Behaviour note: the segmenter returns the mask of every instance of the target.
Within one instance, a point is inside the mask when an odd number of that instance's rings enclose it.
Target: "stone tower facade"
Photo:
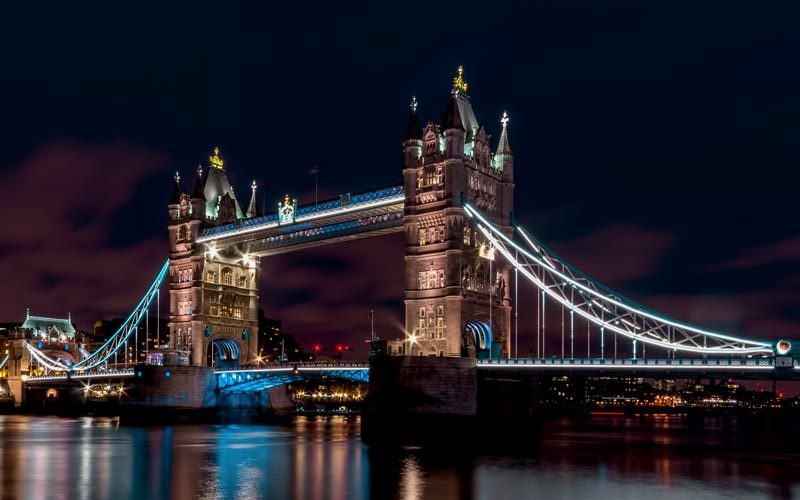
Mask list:
[[[462,198],[480,209],[488,218],[511,234],[514,186],[513,159],[507,136],[507,116],[503,115],[501,137],[496,151],[492,154],[489,135],[476,119],[467,91],[467,86],[460,67],[440,123],[429,122],[422,130],[417,119],[416,100],[412,101],[408,130],[404,143],[404,185],[406,194],[404,220],[406,240],[405,273],[405,329],[411,338],[412,354],[428,356],[464,356],[493,357],[506,356],[510,351],[511,306],[509,289],[510,267],[499,260],[492,260],[493,252],[462,207]]]
[[[170,300],[169,315],[169,348],[189,353],[191,364],[199,366],[242,365],[252,363],[257,355],[257,339],[258,283],[260,272],[260,259],[250,255],[240,245],[221,248],[197,243],[197,239],[204,228],[241,219],[243,215],[225,174],[223,161],[216,149],[205,172],[199,167],[194,189],[190,195],[182,191],[178,175],[169,206],[169,242],[170,266],[168,275]]]

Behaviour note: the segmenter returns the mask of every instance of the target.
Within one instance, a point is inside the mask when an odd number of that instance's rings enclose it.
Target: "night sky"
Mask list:
[[[696,324],[747,336],[800,338],[800,219],[796,210],[800,148],[800,4],[765,2],[659,2],[582,0],[550,2],[364,3],[253,2],[246,4],[95,2],[8,3],[0,6],[0,101],[3,195],[0,247],[0,321],[22,321],[27,305],[36,314],[64,317],[70,310],[79,328],[88,330],[96,319],[123,316],[133,307],[167,256],[167,205],[176,169],[192,187],[195,169],[219,145],[238,196],[247,204],[250,180],[258,181],[270,209],[286,193],[313,203],[314,181],[308,170],[319,164],[320,198],[401,183],[402,146],[411,95],[417,96],[422,123],[441,118],[457,66],[463,65],[476,115],[497,141],[501,113],[508,110],[510,142],[516,156],[516,213],[522,224],[578,268],[648,306]],[[284,329],[305,344],[349,342],[364,354],[370,308],[375,308],[378,335],[401,336],[404,236],[398,234],[264,259],[260,299],[268,316],[283,319]],[[520,347],[531,344],[532,314],[523,309]]]

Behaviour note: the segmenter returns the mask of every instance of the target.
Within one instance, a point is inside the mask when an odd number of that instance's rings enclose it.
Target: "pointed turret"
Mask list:
[[[203,173],[202,166],[198,165],[196,181],[195,186],[190,199],[191,205],[191,212],[193,218],[204,222],[206,218],[206,200],[204,190]]]
[[[218,219],[216,223],[221,223],[218,217],[219,200],[227,193],[232,200],[235,214],[234,220],[243,217],[242,209],[239,205],[232,187],[229,182],[225,174],[225,163],[220,154],[219,148],[215,148],[213,156],[209,157],[209,165],[203,180],[203,190],[206,202],[206,208],[205,212],[206,216],[214,219]]]
[[[174,177],[175,182],[172,193],[170,199],[170,205],[179,205],[182,192],[180,185],[180,175],[177,170]]]
[[[197,175],[194,189],[192,195],[192,199],[201,199],[205,201],[204,185],[203,178],[203,173],[202,166],[198,165],[197,171]]]
[[[405,156],[405,167],[413,167],[418,165],[422,152],[422,135],[416,115],[417,101],[415,97],[412,97],[410,108],[411,112],[409,118],[408,127],[405,139],[403,143]]]
[[[412,100],[410,106],[411,111],[410,113],[407,131],[404,141],[415,140],[422,140],[421,130],[418,121],[416,113],[417,103],[416,97],[412,95]]]
[[[180,206],[182,195],[182,191],[180,185],[180,174],[176,170],[175,177],[175,182],[168,206],[168,211],[170,220],[175,221],[179,220],[181,216],[181,211]]]
[[[249,218],[256,217],[260,215],[257,202],[257,197],[256,193],[257,187],[255,180],[253,180],[251,186],[252,191],[251,198],[248,209],[246,215]]]
[[[446,157],[460,157],[464,155],[465,132],[459,108],[457,92],[454,91],[449,100],[441,123],[441,129],[444,131],[445,141],[444,153]]]
[[[505,111],[500,121],[502,125],[502,130],[497,150],[494,159],[494,168],[499,171],[504,172],[504,173],[508,179],[513,180],[513,153],[509,144],[507,126],[509,118]]]
[[[459,108],[457,100],[457,94],[453,93],[450,98],[444,112],[440,126],[443,131],[445,131],[452,129],[464,130],[463,122],[462,122]]]

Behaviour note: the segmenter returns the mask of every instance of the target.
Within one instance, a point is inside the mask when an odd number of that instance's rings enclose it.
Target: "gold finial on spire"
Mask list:
[[[215,146],[213,156],[209,157],[209,160],[211,167],[216,168],[222,170],[224,169],[224,163],[223,159],[219,155],[219,148]]]
[[[458,92],[467,93],[468,85],[463,78],[463,66],[458,66],[458,76],[454,78],[453,83],[454,91]]]
[[[257,185],[255,180],[253,180],[251,184],[251,188],[254,193],[255,193],[256,189],[257,189]]]
[[[410,105],[412,112],[416,113],[417,104],[418,104],[417,100],[415,96],[412,96],[412,100]]]
[[[510,120],[507,114],[508,113],[504,111],[501,119],[500,122],[504,129],[507,125],[507,124]]]

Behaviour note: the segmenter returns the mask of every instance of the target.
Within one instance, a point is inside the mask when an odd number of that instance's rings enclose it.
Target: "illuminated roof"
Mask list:
[[[25,329],[29,329],[33,331],[34,335],[43,335],[54,330],[59,334],[63,334],[69,338],[74,338],[76,331],[71,322],[71,318],[64,319],[58,318],[53,318],[34,316],[28,313],[24,322],[22,323],[21,328]]]
[[[243,216],[240,206],[231,186],[223,170],[219,168],[211,168],[207,170],[205,179],[204,194],[206,201],[206,214],[213,217],[217,217],[217,207],[220,199],[227,193],[234,200],[236,209],[237,218],[242,218]]]
[[[465,130],[465,142],[472,141],[477,133],[479,126],[470,102],[469,97],[461,93],[454,92],[448,101],[441,123],[442,131],[459,126]]]

